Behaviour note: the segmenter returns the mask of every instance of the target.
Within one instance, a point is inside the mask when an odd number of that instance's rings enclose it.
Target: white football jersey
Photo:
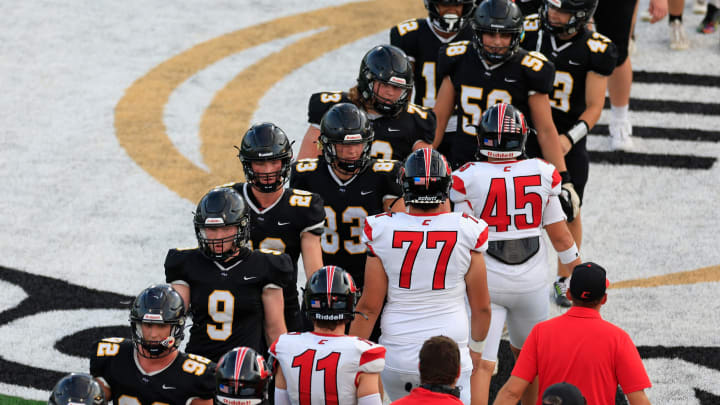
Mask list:
[[[279,363],[286,381],[288,393],[293,404],[306,404],[317,405],[334,404],[345,405],[357,404],[357,379],[360,373],[379,373],[384,369],[386,349],[382,346],[354,336],[341,336],[308,332],[302,333],[294,332],[281,335],[272,345],[269,350]]]
[[[489,225],[489,241],[518,239],[541,236],[544,225],[554,223],[566,219],[557,200],[561,190],[561,177],[553,165],[540,159],[535,158],[525,160],[497,162],[470,162],[454,172],[450,198],[455,204],[455,210],[472,214],[482,219]],[[514,265],[502,263],[489,255],[485,255],[488,278],[488,287],[491,292],[527,292],[541,287],[545,281],[547,270],[547,254],[542,237],[539,251],[525,263]]]
[[[444,335],[456,340],[463,354],[469,334],[468,317],[465,301],[466,293],[465,277],[471,261],[471,251],[483,252],[487,249],[488,229],[486,222],[467,214],[449,213],[429,215],[414,215],[403,213],[386,213],[366,218],[363,240],[371,251],[381,260],[388,278],[387,302],[384,307],[381,320],[382,335],[379,341],[389,346],[406,345],[418,346],[413,356],[408,358],[404,365],[388,364],[388,368],[417,370],[417,351],[425,340],[435,335]],[[465,362],[470,359],[468,354],[462,356]]]

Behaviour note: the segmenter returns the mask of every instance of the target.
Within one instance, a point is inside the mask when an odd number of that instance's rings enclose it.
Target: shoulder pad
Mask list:
[[[213,365],[210,359],[198,355],[190,354],[186,354],[186,358],[183,362],[181,367],[184,372],[195,375],[200,376],[204,375],[209,368],[214,369]]]
[[[531,14],[527,16],[526,15],[524,22],[524,27],[525,31],[538,31],[540,27],[541,23],[540,21],[539,14]]]
[[[327,110],[337,103],[346,102],[350,102],[347,94],[341,91],[330,91],[328,92],[321,92],[312,94],[309,101],[308,108],[308,121],[313,124],[319,124],[322,117]]]
[[[192,255],[197,252],[198,248],[196,245],[195,247],[181,248],[175,248],[169,250],[166,256],[165,263],[165,267],[179,265],[183,263],[186,258]]]
[[[391,172],[398,166],[400,162],[396,160],[374,159],[371,162],[371,170],[374,172]]]
[[[401,36],[403,36],[410,32],[417,31],[419,27],[419,23],[418,23],[417,19],[411,19],[402,22],[395,26],[392,30],[397,30],[397,33]]]
[[[94,356],[99,358],[102,357],[113,357],[117,355],[120,350],[120,346],[125,340],[124,338],[112,337],[104,338],[97,342],[96,346],[96,350]]]
[[[319,158],[309,158],[307,159],[303,159],[299,160],[294,164],[293,169],[296,173],[310,172],[314,171],[318,168],[319,162]]]
[[[444,54],[451,57],[463,55],[467,52],[470,42],[469,40],[460,41],[449,43],[445,48]]]
[[[360,357],[359,361],[358,370],[365,373],[380,373],[384,369],[386,349],[381,345],[376,344],[360,338],[357,338],[355,345],[360,353]]]

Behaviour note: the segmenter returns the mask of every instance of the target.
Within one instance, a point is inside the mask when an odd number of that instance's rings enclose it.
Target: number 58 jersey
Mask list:
[[[440,334],[450,337],[463,347],[468,339],[468,316],[465,303],[466,290],[465,277],[471,263],[471,251],[484,252],[487,248],[488,228],[485,222],[470,215],[459,213],[446,213],[431,215],[414,215],[402,213],[376,215],[366,218],[363,240],[371,252],[381,260],[388,278],[387,301],[383,310],[381,325],[383,345],[421,344],[428,338]]]
[[[279,363],[287,384],[287,390],[293,404],[321,405],[330,404],[357,404],[357,386],[359,373],[381,373],[385,364],[385,347],[354,336],[321,334],[315,332],[293,333],[282,334],[272,345],[269,350],[271,354]]]

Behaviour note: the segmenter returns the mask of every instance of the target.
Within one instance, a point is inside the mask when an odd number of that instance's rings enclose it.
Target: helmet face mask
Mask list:
[[[238,347],[223,355],[219,362],[215,373],[216,381],[216,393],[214,401],[215,405],[256,404],[263,404],[268,402],[268,385],[271,374],[263,357],[254,350],[247,347]]]
[[[342,321],[354,319],[355,309],[359,296],[358,290],[350,274],[340,267],[334,266],[324,266],[313,274],[307,282],[303,294],[303,308],[310,319],[318,321]]]
[[[510,0],[484,0],[476,9],[471,20],[471,24],[474,34],[472,43],[480,57],[486,60],[492,64],[500,63],[510,58],[519,49],[520,43],[524,34],[523,17],[522,13],[516,4]],[[497,33],[510,35],[510,44],[506,47],[496,47],[483,44],[483,33],[491,34]]]
[[[530,132],[523,114],[510,104],[499,103],[486,110],[481,119],[480,125],[478,127],[478,151],[477,155],[478,159],[482,156],[498,159],[512,159],[520,157],[523,154],[528,134]]]
[[[58,380],[52,391],[48,401],[48,405],[106,405],[106,401],[103,390],[100,385],[91,375],[83,373],[72,373]]]
[[[593,15],[598,5],[598,0],[545,0],[541,8],[540,13],[541,22],[544,30],[554,34],[563,34],[568,35],[580,32],[584,29]],[[551,23],[549,15],[551,9],[557,10],[571,15],[567,23],[558,25]]]
[[[403,198],[406,205],[423,208],[434,208],[445,202],[448,197],[452,182],[452,172],[448,163],[444,156],[435,150],[428,148],[423,148],[415,151],[409,155],[399,173],[399,181],[403,188]]]
[[[248,206],[241,195],[231,188],[222,187],[211,190],[203,197],[198,205],[194,217],[194,225],[200,251],[208,258],[214,260],[225,260],[236,255],[240,250],[249,246],[250,233],[250,222]],[[230,235],[221,237],[209,238],[208,231],[211,227],[218,230],[210,236],[216,236],[217,231],[224,234],[224,230],[230,230]]]
[[[182,297],[169,284],[159,284],[151,286],[144,290],[135,298],[130,311],[130,320],[132,332],[132,340],[136,347],[138,353],[142,356],[148,358],[158,358],[165,357],[178,348],[184,336],[184,331],[186,315]],[[161,339],[152,339],[152,335],[146,338],[143,329],[143,324],[169,325],[169,333]]]
[[[292,146],[283,130],[271,123],[254,124],[245,134],[237,155],[242,163],[246,180],[261,192],[270,193],[281,189],[288,179],[293,156]],[[266,162],[269,161],[280,161],[281,165],[277,171],[269,172],[258,172],[253,167],[253,162]]]
[[[424,0],[425,8],[428,10],[429,20],[434,28],[439,31],[445,33],[454,33],[459,31],[465,27],[468,23],[475,7],[474,0]],[[449,6],[451,5],[458,5],[462,7],[460,14],[449,14],[442,15],[438,6]]]
[[[365,169],[370,161],[371,146],[374,136],[372,125],[365,112],[353,104],[347,103],[341,103],[335,105],[325,113],[320,124],[320,135],[319,140],[325,161],[333,167],[346,174],[355,174]],[[339,153],[338,145],[363,145],[357,158],[348,159],[344,153]]]
[[[407,108],[413,85],[413,71],[411,63],[404,51],[392,45],[381,45],[373,48],[366,53],[362,60],[357,81],[360,94],[365,103],[370,104],[375,111],[382,115],[394,117]],[[394,101],[384,97],[378,97],[378,83],[381,83],[399,88],[403,90],[398,98]]]

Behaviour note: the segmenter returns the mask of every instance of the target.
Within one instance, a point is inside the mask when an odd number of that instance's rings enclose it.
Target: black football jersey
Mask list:
[[[390,42],[404,51],[414,64],[414,86],[415,90],[414,103],[427,107],[434,107],[436,96],[443,78],[437,74],[437,63],[439,49],[446,43],[472,39],[473,33],[469,25],[457,33],[454,37],[446,39],[440,37],[433,31],[427,18],[407,20],[393,27],[390,32]]]
[[[404,160],[411,152],[416,142],[421,141],[432,144],[436,126],[436,118],[434,113],[431,109],[409,103],[405,111],[403,111],[395,118],[380,115],[376,116],[368,115],[372,122],[374,131],[374,140],[372,144],[371,156],[380,159]],[[351,103],[346,92],[325,92],[323,93],[316,93],[311,96],[308,109],[308,120],[310,124],[319,126],[323,115],[334,105],[340,103]]]
[[[396,180],[401,163],[397,161],[372,159],[367,169],[345,182],[339,179],[325,161],[321,158],[300,160],[293,166],[290,184],[294,187],[315,192],[321,195],[325,204],[326,224],[321,240],[324,264],[340,266],[349,272],[360,287],[364,284],[364,271],[366,252],[366,247],[361,241],[361,233],[363,229],[365,217],[384,212],[383,201],[387,198],[396,198],[402,196],[402,187]]]
[[[543,30],[538,13],[525,18],[525,36],[521,45],[529,51],[535,51],[543,53],[555,66],[554,89],[550,96],[553,119],[559,133],[566,133],[577,121],[586,108],[586,78],[589,71],[606,76],[610,75],[615,67],[617,56],[617,49],[610,39],[601,34],[585,30],[576,34],[570,41],[561,41],[555,36]]]
[[[244,183],[235,183],[231,186],[238,192],[244,196],[250,208],[251,226],[251,240],[253,249],[271,249],[286,253],[290,256],[295,269],[290,280],[284,288],[285,318],[288,331],[298,331],[302,322],[298,298],[297,285],[298,259],[301,253],[301,234],[306,231],[319,236],[323,233],[325,216],[323,201],[318,194],[296,189],[285,189],[281,197],[269,207],[261,209],[250,188],[250,184]]]
[[[90,358],[90,373],[96,378],[100,378],[106,382],[112,393],[112,400],[114,404],[120,404],[129,403],[141,405],[162,404],[186,404],[190,398],[210,399],[214,397],[215,385],[215,364],[205,357],[179,352],[174,361],[162,371],[150,373],[141,370],[136,360],[137,355],[132,341],[121,338],[106,338],[99,341],[95,346],[95,351]]]
[[[517,4],[520,9],[523,15],[527,16],[529,15],[538,13],[540,8],[542,7],[543,1],[541,0],[519,0],[514,2]]]
[[[483,112],[493,105],[502,102],[511,104],[524,113],[529,125],[532,126],[528,103],[529,96],[534,93],[549,94],[552,89],[555,67],[543,54],[519,49],[505,62],[490,66],[480,58],[474,46],[468,40],[448,44],[441,49],[438,61],[438,71],[443,77],[449,76],[453,84],[456,97],[455,103],[459,111],[457,132],[450,159],[454,167],[474,160],[477,149],[477,128]],[[538,142],[533,135],[534,142]]]
[[[193,324],[190,330],[190,339],[186,348],[187,352],[198,354],[216,361],[227,351],[238,346],[249,346],[262,354],[266,346],[264,339],[264,310],[262,300],[263,289],[270,284],[282,287],[290,283],[294,269],[289,255],[272,250],[255,250],[227,262],[216,262],[206,257],[196,248],[184,250],[172,249],[168,252],[165,263],[166,282],[185,284],[190,287],[190,312]]]

